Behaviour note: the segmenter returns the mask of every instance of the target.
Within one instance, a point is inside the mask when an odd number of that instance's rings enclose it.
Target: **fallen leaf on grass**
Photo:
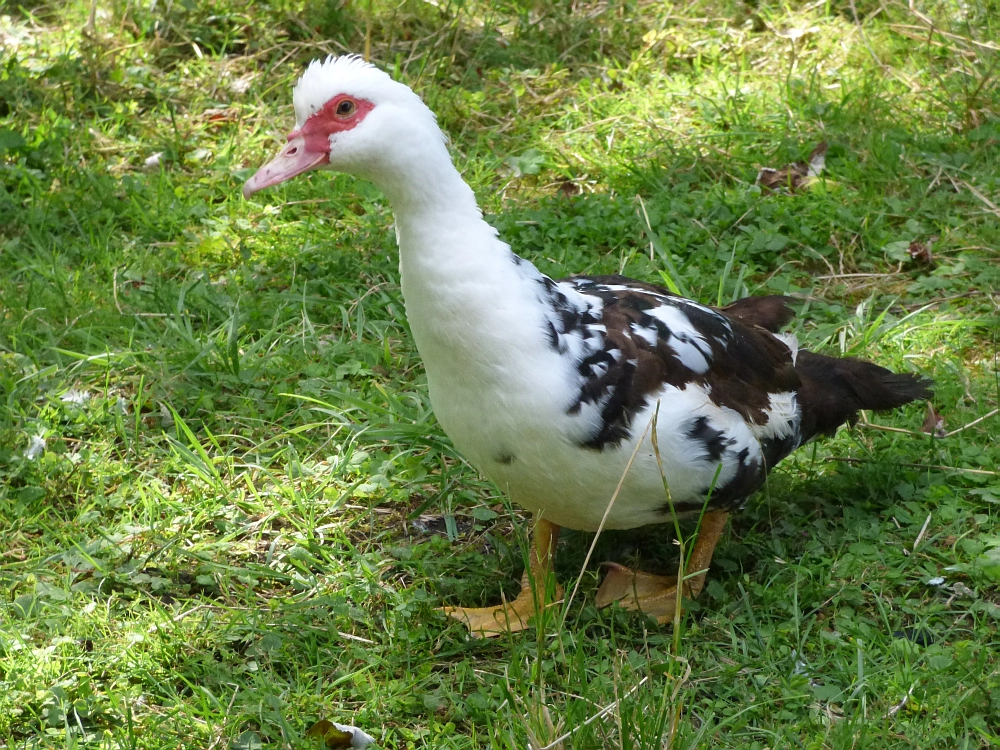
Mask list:
[[[365,748],[374,743],[374,738],[354,726],[340,724],[324,719],[317,722],[307,730],[306,737],[323,741],[324,746],[329,750],[336,750],[340,748]]]
[[[801,161],[790,164],[781,169],[765,167],[759,170],[756,182],[761,188],[772,191],[785,190],[791,193],[804,188],[808,188],[817,181],[818,176],[825,170],[825,159],[828,149],[828,144],[824,141],[817,145],[810,155],[808,161]]]
[[[899,240],[890,242],[885,245],[885,252],[888,258],[901,264],[906,263],[911,263],[917,266],[931,267],[935,265],[934,257],[932,251],[932,245],[938,239],[935,235],[922,240]]]
[[[928,404],[928,412],[921,428],[921,431],[927,434],[932,434],[936,437],[942,438],[946,436],[945,421],[943,416],[935,410],[932,404]]]
[[[578,195],[583,191],[579,185],[572,181],[567,180],[559,184],[559,189],[567,198]]]
[[[911,242],[907,250],[909,257],[918,264],[929,265],[933,263],[933,258],[931,249],[933,240],[929,238],[926,243],[915,240]]]
[[[957,596],[973,598],[977,597],[974,591],[964,584],[960,582],[956,582],[952,587],[952,592]]]
[[[204,110],[201,115],[207,122],[216,125],[221,125],[227,123],[237,122],[239,119],[239,109],[232,107],[227,108],[209,108]]]

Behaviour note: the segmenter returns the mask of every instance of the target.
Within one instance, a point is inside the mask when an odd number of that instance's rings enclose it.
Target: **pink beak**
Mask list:
[[[291,139],[277,156],[258,170],[252,177],[248,179],[243,188],[243,196],[247,198],[259,191],[290,179],[315,168],[328,161],[328,153],[324,151],[310,151],[307,147],[306,138],[302,136]]]

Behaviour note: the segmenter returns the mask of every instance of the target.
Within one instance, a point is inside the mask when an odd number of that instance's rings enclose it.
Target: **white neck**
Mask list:
[[[432,216],[465,216],[471,218],[482,219],[474,194],[454,166],[443,140],[438,136],[417,138],[409,142],[397,144],[397,149],[407,152],[401,157],[397,155],[392,162],[392,166],[384,166],[373,179],[387,196],[393,208],[397,221],[423,221]]]
[[[498,238],[496,230],[484,221],[473,193],[455,168],[441,138],[422,138],[418,149],[399,144],[411,152],[406,159],[394,158],[394,168],[371,176],[388,197],[394,211],[400,255],[401,284],[411,331],[427,370],[432,400],[442,422],[446,421],[441,404],[449,398],[444,389],[471,387],[488,393],[509,385],[527,373],[510,371],[524,361],[525,350],[548,350],[544,307],[539,297],[538,273],[528,263],[517,264],[509,247]]]
[[[554,306],[551,283],[528,262],[516,257],[482,216],[472,192],[455,168],[436,125],[419,133],[411,129],[394,141],[391,157],[380,154],[366,160],[367,177],[385,192],[394,210],[400,255],[401,284],[410,329],[426,370],[429,393],[436,417],[457,448],[474,465],[503,484],[510,480],[498,472],[498,456],[542,453],[542,449],[581,441],[595,431],[595,409],[573,416],[568,411],[579,397],[581,376],[577,368],[584,337],[567,337],[574,351],[564,349],[556,327],[563,319]],[[559,289],[562,302],[579,295],[570,288]]]

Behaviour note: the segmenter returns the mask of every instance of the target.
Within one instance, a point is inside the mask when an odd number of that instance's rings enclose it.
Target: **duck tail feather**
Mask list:
[[[795,368],[802,382],[799,394],[804,420],[811,429],[804,430],[807,436],[832,433],[842,424],[856,422],[860,410],[886,411],[914,401],[932,398],[933,381],[920,375],[908,373],[897,373],[861,359],[832,357],[800,350]]]

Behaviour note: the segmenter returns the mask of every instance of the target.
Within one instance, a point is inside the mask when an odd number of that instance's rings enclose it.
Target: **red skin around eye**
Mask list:
[[[304,138],[307,152],[316,153],[329,153],[330,149],[329,137],[333,134],[350,130],[357,126],[374,107],[371,102],[341,94],[331,99],[318,111],[309,117],[302,127],[288,134],[287,140],[291,141],[300,137]],[[336,111],[341,102],[348,99],[354,102],[356,106],[354,113],[348,117],[338,116]]]
[[[303,126],[288,135],[288,143],[277,156],[258,170],[244,185],[243,194],[246,198],[265,188],[282,183],[298,175],[328,164],[331,149],[330,138],[333,134],[350,130],[357,126],[375,106],[372,102],[340,94],[329,101],[318,111],[308,118]],[[355,104],[354,112],[348,116],[337,116],[336,109],[347,98]]]

